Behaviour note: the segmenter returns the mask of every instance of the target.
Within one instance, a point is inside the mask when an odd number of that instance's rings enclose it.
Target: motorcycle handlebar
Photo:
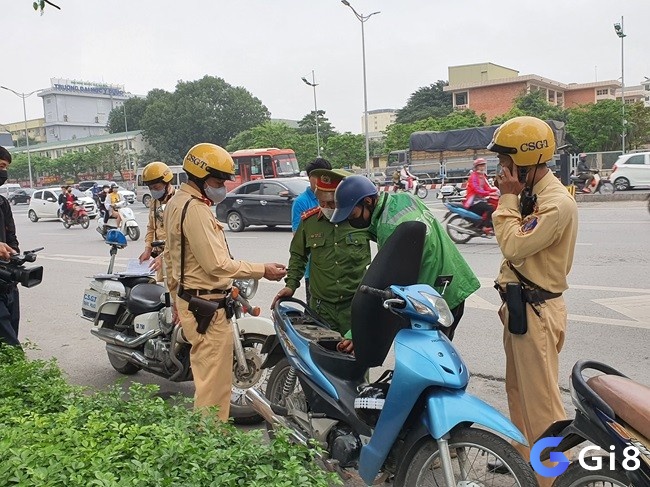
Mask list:
[[[359,291],[362,293],[377,296],[384,300],[391,299],[395,297],[394,293],[390,290],[385,290],[379,289],[364,285],[359,286]]]
[[[233,287],[231,293],[231,297],[236,301],[241,304],[243,312],[251,315],[252,316],[259,316],[261,311],[259,307],[255,307],[251,305],[249,301],[241,295],[237,287]]]

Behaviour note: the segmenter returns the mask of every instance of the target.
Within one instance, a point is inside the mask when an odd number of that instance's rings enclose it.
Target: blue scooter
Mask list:
[[[446,230],[452,241],[458,244],[463,244],[476,237],[490,238],[495,235],[491,228],[488,232],[483,226],[481,216],[465,208],[461,201],[443,201],[444,205],[448,210],[442,221],[446,224]],[[488,199],[488,202],[496,208],[496,203]]]
[[[469,376],[467,368],[453,345],[438,329],[452,325],[453,317],[446,303],[431,286],[417,284],[426,229],[424,224],[416,221],[401,223],[373,260],[352,302],[352,329],[354,340],[354,355],[336,351],[341,337],[301,301],[291,298],[276,303],[273,314],[276,335],[268,338],[263,349],[268,355],[262,367],[274,367],[264,396],[252,388],[245,394],[258,413],[266,419],[270,435],[274,427],[286,427],[296,441],[306,444],[315,439],[325,451],[320,457],[326,467],[347,479],[355,468],[367,485],[388,479],[398,486],[442,485],[453,486],[537,486],[533,471],[506,438],[526,445],[526,439],[507,418],[490,406],[466,392]],[[394,342],[395,368],[368,384],[369,368],[382,365]],[[500,462],[506,467],[497,471],[493,467]]]

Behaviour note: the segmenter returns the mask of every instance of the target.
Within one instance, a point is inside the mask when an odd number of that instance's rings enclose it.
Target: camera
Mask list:
[[[23,267],[25,262],[34,262],[36,259],[36,252],[43,250],[43,247],[29,251],[25,251],[22,256],[20,254],[12,255],[9,261],[0,261],[0,284],[11,284],[16,283],[28,288],[33,287],[41,283],[43,274],[43,266],[28,268]]]

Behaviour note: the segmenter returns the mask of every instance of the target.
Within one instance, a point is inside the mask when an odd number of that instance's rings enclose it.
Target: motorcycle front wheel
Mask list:
[[[630,482],[625,473],[619,470],[614,470],[590,471],[585,469],[577,462],[572,462],[564,473],[558,477],[553,484],[554,487],[627,487]],[[585,460],[589,462],[589,457]]]
[[[538,485],[533,470],[510,443],[495,434],[485,430],[469,427],[462,427],[453,431],[448,441],[454,477],[458,485],[479,485],[483,487],[497,487],[508,486],[533,487]],[[395,486],[445,485],[445,477],[441,464],[437,442],[433,438],[429,437],[424,439],[414,451],[400,462],[403,466],[395,479]],[[491,466],[499,460],[509,472],[502,474],[496,473]]]
[[[615,192],[615,188],[613,184],[610,182],[602,182],[598,190],[598,193],[603,194],[611,194]]]
[[[452,241],[458,244],[464,244],[468,242],[474,236],[469,233],[463,233],[456,228],[466,228],[468,232],[472,230],[469,228],[473,225],[459,215],[455,215],[449,219],[446,226],[446,230]]]
[[[88,216],[87,215],[83,215],[80,220],[80,224],[83,229],[87,229],[89,226],[90,220]]]
[[[236,424],[256,424],[261,423],[263,419],[248,402],[245,396],[246,390],[252,387],[263,393],[268,381],[271,369],[262,369],[261,366],[265,357],[262,355],[261,350],[266,340],[266,336],[254,334],[244,335],[242,344],[248,369],[247,373],[240,371],[235,357],[233,361],[233,382],[231,391],[230,414]]]
[[[127,232],[128,236],[132,241],[136,241],[138,240],[140,236],[140,232],[139,227],[135,227],[131,226],[133,227],[127,227]]]
[[[64,227],[64,228],[69,229],[71,226],[67,219],[62,219],[62,223]]]
[[[422,199],[425,199],[428,195],[428,190],[425,185],[420,185],[417,189],[417,196]]]

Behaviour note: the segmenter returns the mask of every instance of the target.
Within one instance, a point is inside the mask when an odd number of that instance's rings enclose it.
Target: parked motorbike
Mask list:
[[[462,200],[455,202],[443,200],[443,204],[448,210],[443,219],[443,223],[446,223],[446,230],[452,241],[459,244],[463,244],[476,237],[491,238],[495,235],[492,229],[484,227],[482,220],[482,216],[467,209],[462,205]],[[498,195],[491,195],[486,200],[495,210],[498,205]]]
[[[184,337],[181,326],[172,322],[171,304],[168,289],[157,283],[152,275],[131,275],[113,272],[115,257],[118,250],[127,246],[126,237],[117,230],[108,231],[106,241],[111,247],[111,258],[107,273],[95,275],[88,288],[84,292],[81,316],[93,322],[92,334],[105,342],[109,361],[115,370],[126,375],[136,374],[141,369],[176,382],[193,380],[189,357],[191,346]],[[259,316],[259,308],[252,307],[248,300],[256,294],[257,280],[235,280],[227,304],[232,307],[233,316],[231,320],[234,337],[233,379],[230,414],[238,424],[250,424],[263,421],[246,400],[244,393],[250,387],[262,388],[271,371],[260,369],[263,361],[261,349],[268,335],[274,333],[271,320]],[[160,248],[165,242],[153,242],[154,248]]]
[[[594,193],[605,194],[611,194],[615,192],[615,186],[607,179],[602,179],[597,169],[591,170],[593,178],[588,187],[585,187],[586,180],[581,176],[573,175],[570,177],[571,181],[576,187],[576,191],[578,192],[596,194]]]
[[[583,462],[589,465],[589,469],[583,467],[578,459],[570,463],[565,471],[554,482],[553,487],[583,487],[599,485],[646,487],[650,486],[650,394],[650,388],[631,380],[614,368],[596,361],[582,360],[574,365],[571,376],[571,397],[576,410],[574,419],[555,422],[541,437],[563,437],[556,447],[548,448],[541,452],[540,459],[544,461],[549,459],[551,449],[556,452],[565,452],[585,442],[593,445],[594,456],[585,456]],[[584,370],[595,370],[603,373],[585,380]],[[629,457],[637,457],[638,463],[634,469],[635,463]]]
[[[443,203],[448,202],[462,202],[464,199],[466,194],[466,190],[454,185],[443,185],[439,190],[437,194],[437,199],[441,199]]]
[[[393,185],[393,192],[407,191],[413,194],[418,196],[419,198],[424,199],[428,196],[428,190],[425,184],[421,183],[418,178],[413,178],[412,185],[412,189],[407,189],[404,183],[401,181]]]
[[[104,224],[103,220],[99,219],[97,230],[105,240],[109,231],[115,229],[120,230],[121,233],[128,236],[132,241],[138,240],[140,236],[140,230],[132,210],[128,206],[127,202],[123,200],[112,206],[119,214],[121,218],[121,222],[118,229],[116,218],[109,218],[106,224]]]
[[[64,227],[68,229],[75,225],[80,225],[83,229],[87,229],[89,226],[90,220],[86,210],[81,204],[75,202],[73,207],[73,211],[71,217],[66,214],[62,214],[61,219]]]
[[[453,317],[446,303],[434,289],[427,285],[415,284],[419,273],[426,228],[421,222],[411,221],[400,225],[374,258],[352,302],[352,329],[354,340],[354,355],[336,351],[341,337],[304,303],[294,298],[279,300],[272,311],[276,336],[270,336],[263,349],[268,355],[263,367],[274,366],[264,396],[256,389],[248,389],[246,395],[271,428],[279,426],[288,428],[294,440],[305,445],[314,439],[324,449],[320,457],[326,467],[348,479],[352,468],[357,468],[361,477],[368,485],[391,479],[396,486],[433,485],[504,485],[537,486],[532,470],[507,440],[476,425],[483,426],[514,441],[525,443],[524,437],[507,418],[490,406],[466,392],[469,376],[467,368],[454,346],[440,331],[440,327],[452,325]],[[394,341],[395,367],[373,383],[367,383],[369,367],[381,366]],[[495,474],[493,465],[497,459],[505,462],[507,474]]]

